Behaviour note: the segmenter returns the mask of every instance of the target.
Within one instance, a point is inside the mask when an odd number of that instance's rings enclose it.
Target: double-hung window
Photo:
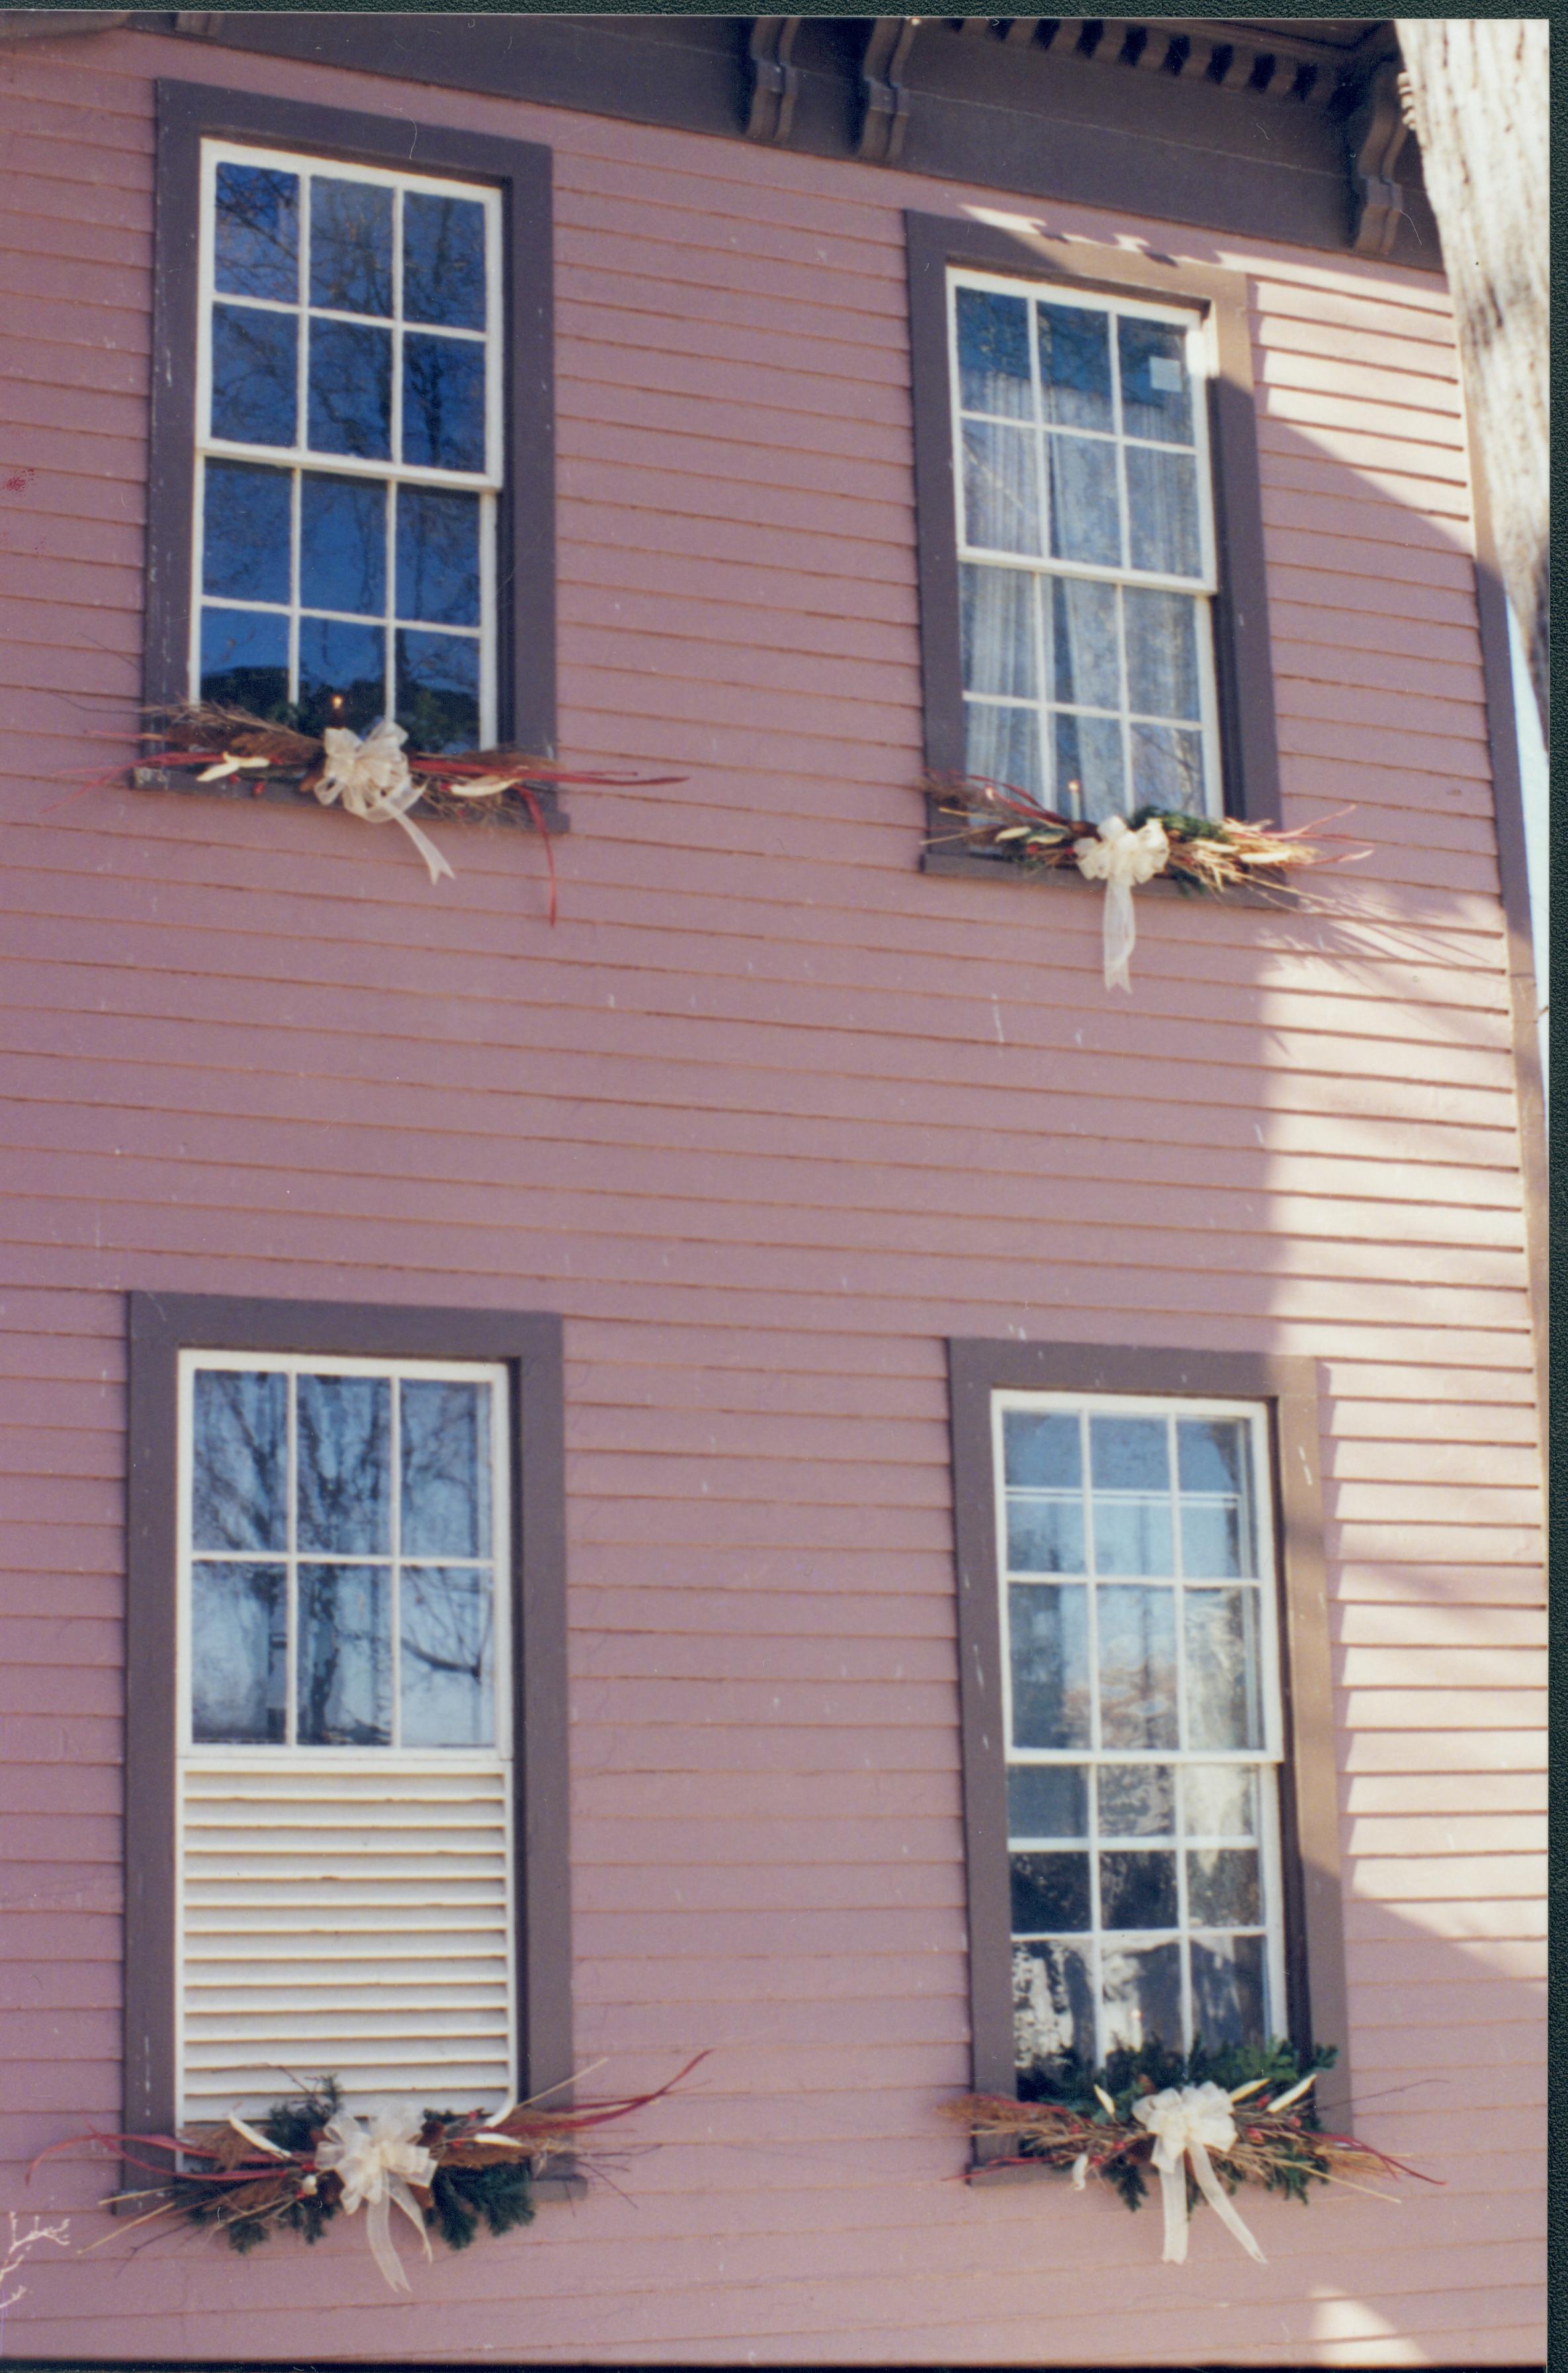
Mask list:
[[[926,759],[933,779],[926,869],[997,876],[994,859],[954,848],[950,778],[965,773],[1016,786],[1059,812],[1094,822],[1144,807],[1277,819],[1279,794],[1247,286],[1244,276],[1143,250],[1049,235],[1039,225],[907,215]]]
[[[496,508],[502,482],[500,203],[495,190],[210,140],[203,143],[195,530],[200,600],[193,614],[192,680],[199,696],[275,717],[293,709],[310,731],[396,717],[418,747],[474,746],[496,737]]]
[[[950,1345],[974,2078],[981,2089],[1024,2088],[1069,2052],[1092,2065],[1156,2040],[1171,2051],[1289,2037],[1340,2049],[1332,2094],[1344,2102],[1345,1984],[1336,1777],[1317,1466],[1317,1385],[1313,1362],[1258,1354],[962,1340]]]
[[[299,2077],[331,2070],[357,2098],[499,2103],[570,2075],[560,1326],[548,1315],[132,1296],[127,1663],[127,2130],[261,2108]]]
[[[966,771],[1028,789],[1058,812],[1095,821],[1147,804],[1203,814],[1221,811],[1211,614],[1216,563],[1207,440],[1208,336],[1199,316],[1170,308],[956,272],[949,275]]]
[[[159,707],[201,697],[318,731],[396,719],[417,749],[470,747],[505,742],[549,756],[556,747],[551,159],[548,149],[486,134],[190,83],[158,83],[146,698]]]
[[[1097,2065],[1116,2047],[1261,2041],[1286,2027],[1277,1783],[1282,1739],[1265,1409],[1256,1404],[998,1394],[993,1400],[1000,1555],[1016,2058],[1021,2071],[1072,2050]]]

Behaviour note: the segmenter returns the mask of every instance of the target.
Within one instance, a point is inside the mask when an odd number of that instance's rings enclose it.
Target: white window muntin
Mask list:
[[[1195,2035],[1189,1943],[1227,1936],[1260,1936],[1264,1942],[1264,2035],[1281,2030],[1286,2008],[1278,1773],[1284,1754],[1269,1418],[1263,1404],[1240,1400],[998,1391],[992,1394],[992,1453],[998,1566],[1003,1752],[1006,1766],[1074,1766],[1088,1770],[1082,1835],[1013,1835],[1009,1818],[1008,1852],[1083,1853],[1088,1862],[1090,1927],[1014,1932],[1014,1942],[1058,1943],[1083,1955],[1093,1981],[1095,2028],[1094,2059],[1101,2063],[1111,2047],[1101,1966],[1106,1951],[1178,1943],[1184,2049]],[[1175,1423],[1185,1419],[1239,1420],[1247,1425],[1255,1576],[1193,1577],[1193,1588],[1245,1587],[1255,1594],[1262,1737],[1257,1747],[1226,1749],[1188,1745],[1182,1548],[1180,1523],[1172,1524],[1178,1746],[1137,1748],[1102,1743],[1098,1682],[1097,1584],[1133,1582],[1166,1587],[1163,1577],[1104,1575],[1097,1570],[1093,1521],[1094,1490],[1088,1432],[1091,1417],[1153,1417],[1168,1423],[1173,1514],[1177,1504]],[[1080,1585],[1086,1591],[1091,1743],[1047,1749],[1014,1746],[1007,1501],[1003,1421],[1008,1410],[1074,1415],[1080,1418],[1085,1560],[1083,1572],[1018,1574],[1020,1583]],[[1255,1776],[1257,1847],[1262,1918],[1257,1923],[1200,1923],[1189,1918],[1188,1853],[1244,1843],[1238,1834],[1187,1830],[1183,1775],[1188,1767],[1226,1765]],[[1100,1852],[1170,1852],[1174,1857],[1177,1908],[1176,1927],[1107,1930],[1102,1919]],[[1174,1828],[1170,1832],[1104,1833],[1100,1822],[1098,1773],[1109,1765],[1167,1766],[1174,1771]]]
[[[1202,314],[1187,309],[1077,290],[1063,284],[949,268],[947,276],[948,359],[953,430],[954,522],[958,564],[1012,569],[1035,578],[1055,577],[1180,594],[1192,600],[1200,624],[1196,638],[1206,809],[1216,816],[1223,810],[1213,638],[1213,600],[1219,590],[1207,392],[1215,368],[1212,325]],[[964,424],[967,420],[1030,429],[1040,448],[1047,436],[1075,438],[1116,449],[1122,544],[1122,564],[1078,562],[1045,555],[1024,555],[968,542],[964,482]],[[1124,429],[1119,366],[1112,373],[1114,425],[1110,431],[1046,423],[1033,301],[1101,314],[1108,320],[1113,341],[1117,318],[1164,321],[1181,331],[1191,400],[1193,443],[1142,438]],[[961,287],[1021,298],[1030,307],[1029,351],[1034,415],[1031,423],[964,406],[960,369],[956,298]],[[1137,569],[1127,564],[1131,518],[1124,455],[1129,446],[1155,452],[1191,454],[1195,465],[1200,568],[1195,577]],[[1113,709],[1079,700],[1038,702],[1042,754],[1050,747],[1047,720],[1053,711],[1117,721],[1122,727],[1124,778],[1131,787],[1131,728],[1138,724],[1165,726],[1174,720],[1131,708],[1125,634],[1118,660],[1122,705]],[[1005,709],[1027,705],[1003,696],[974,692],[965,685],[965,704]],[[1049,473],[1040,468],[1042,540],[1048,543]],[[1050,681],[1042,647],[1036,654],[1036,675],[1042,687]],[[1044,603],[1037,605],[1036,637],[1044,641]]]
[[[178,1736],[181,1759],[214,1767],[287,1759],[291,1769],[382,1769],[392,1757],[400,1768],[457,1769],[467,1763],[489,1769],[511,1757],[511,1686],[508,1373],[504,1363],[389,1361],[357,1357],[182,1350],[179,1362],[177,1687],[179,1695]],[[286,1495],[287,1538],[284,1551],[200,1549],[193,1548],[193,1398],[195,1375],[205,1370],[319,1376],[368,1376],[392,1384],[389,1452],[391,1543],[389,1554],[299,1552],[296,1539],[298,1446],[295,1395],[289,1394]],[[402,1712],[397,1587],[402,1570],[398,1390],[404,1380],[487,1384],[491,1392],[491,1556],[481,1560],[446,1556],[405,1561],[489,1572],[492,1579],[493,1745],[411,1748],[398,1744]],[[299,1564],[387,1567],[394,1579],[391,1623],[392,1731],[389,1743],[365,1746],[304,1745],[295,1739],[298,1689],[298,1571]],[[191,1573],[193,1564],[285,1565],[287,1596],[287,1735],[283,1742],[194,1742],[192,1734]]]
[[[444,625],[429,629],[479,645],[480,742],[490,743],[497,736],[497,513],[503,479],[504,420],[502,233],[499,193],[492,187],[222,140],[203,139],[200,191],[196,425],[189,664],[191,697],[200,696],[203,608],[240,609],[288,619],[288,699],[299,699],[299,632],[301,614],[355,625],[367,624],[367,614],[303,606],[299,596],[301,479],[305,470],[384,484],[388,486],[383,647],[390,714],[396,704],[395,636],[400,626],[424,631],[424,622],[399,618],[396,592],[397,488],[403,485],[475,493],[480,498],[480,623],[475,628]],[[318,450],[308,446],[310,318],[359,325],[373,318],[310,302],[310,179],[316,177],[390,187],[393,194],[392,304],[392,333],[390,458],[384,460]],[[484,206],[486,228],[486,327],[482,332],[439,324],[435,333],[486,350],[485,468],[472,473],[402,462],[403,351],[405,329],[425,330],[432,325],[404,322],[403,198],[407,193],[460,197]],[[204,596],[205,462],[208,457],[263,464],[291,475],[291,580],[289,603]],[[217,302],[301,319],[297,343],[296,444],[253,444],[211,434],[213,308]],[[296,303],[216,290],[215,270],[217,168],[228,161],[298,175],[300,181],[298,294]]]

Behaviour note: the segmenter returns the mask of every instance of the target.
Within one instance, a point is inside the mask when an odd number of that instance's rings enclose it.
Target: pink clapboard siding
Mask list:
[[[197,2244],[32,2263],[8,2332],[18,2354],[74,2357],[263,2358],[661,2362],[1482,2364],[1541,2349],[1544,1596],[1516,1114],[1456,351],[1442,285],[1399,269],[1019,202],[1050,231],[1154,244],[1250,275],[1285,823],[1340,810],[1375,855],[1308,916],[1145,903],[1130,1003],[1104,995],[1094,895],[919,876],[919,688],[901,207],[1004,211],[992,192],[118,32],[0,56],[5,754],[0,987],[8,1198],[0,1273],[6,1911],[0,1932],[0,2205],[70,2210],[76,2243],[99,2238],[98,2171],[59,2160],[23,2194],[29,2154],[119,2110],[123,1315],[127,1287],[554,1307],[567,1315],[578,2042],[631,2087],[713,2046],[700,2082],[649,2116],[625,2185],[415,2275],[415,2305],[390,2300],[357,2228],[241,2262]],[[1185,2274],[1158,2264],[1158,2220],[1048,2186],[970,2193],[936,2106],[967,2077],[944,1335],[1278,1349],[1320,1362],[1358,2125],[1446,2182],[1390,2210],[1348,2196],[1250,2208],[1267,2273],[1201,2218]],[[563,751],[684,776],[675,790],[574,792],[554,931],[531,838],[443,833],[459,877],[434,894],[402,839],[332,817],[75,788],[126,761],[140,656],[154,79],[160,72],[549,142],[556,154]]]

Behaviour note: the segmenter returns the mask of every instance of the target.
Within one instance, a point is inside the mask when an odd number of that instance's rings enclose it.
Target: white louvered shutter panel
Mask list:
[[[349,2101],[499,2107],[516,2069],[513,1810],[504,1678],[507,1671],[504,1371],[190,1354],[182,1396],[182,1698],[187,1711],[180,1758],[177,1958],[180,2116],[193,2121],[260,2109],[326,2073],[340,2079]],[[348,1438],[368,1409],[386,1412],[355,1439],[323,1441],[320,1406],[360,1397],[336,1432]],[[428,1548],[467,1523],[482,1553],[443,1562]],[[429,1409],[474,1414],[443,1453]],[[465,1474],[486,1497],[482,1519],[464,1512]],[[334,1722],[345,1743],[322,1747],[319,1734]],[[349,1547],[330,1556],[318,1548],[336,1531]],[[431,1734],[470,1736],[460,1745],[430,1746]]]

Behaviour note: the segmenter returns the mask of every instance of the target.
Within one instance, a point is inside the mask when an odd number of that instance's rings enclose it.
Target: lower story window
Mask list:
[[[1259,2041],[1285,2028],[1278,1771],[1283,1751],[1266,1409],[1259,1403],[1002,1392],[992,1397],[1000,1571],[1015,2057],[1021,2081],[1036,2064],[1071,2052],[1096,2064],[1117,2047]]]

